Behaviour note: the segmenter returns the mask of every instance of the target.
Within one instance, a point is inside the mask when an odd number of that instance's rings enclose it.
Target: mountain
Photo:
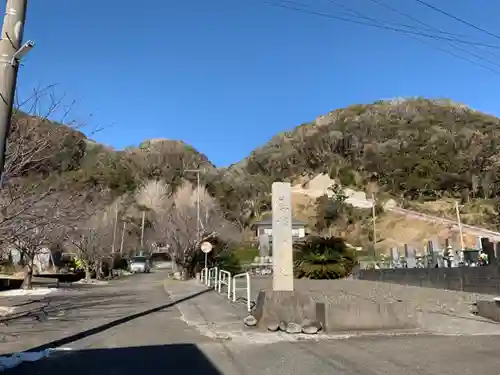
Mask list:
[[[161,177],[169,184],[176,186],[182,178],[193,180],[197,177],[183,173],[185,169],[199,168],[213,172],[215,168],[206,157],[182,141],[158,140],[145,141],[137,147],[132,147],[122,151],[118,151],[89,139],[78,129],[43,118],[16,111],[13,118],[11,132],[9,137],[5,170],[8,179],[18,183],[33,180],[60,184],[67,190],[94,190],[99,193],[95,197],[103,200],[114,199],[125,194],[132,194],[145,181]]]
[[[500,151],[498,147],[500,131],[500,120],[493,116],[476,111],[464,105],[447,100],[435,100],[419,98],[377,101],[371,104],[357,105],[335,110],[312,121],[276,136],[262,147],[255,150],[246,159],[228,168],[227,175],[248,185],[245,181],[259,181],[261,187],[268,188],[273,181],[288,181],[306,186],[308,182],[321,174],[326,174],[343,186],[365,192],[370,196],[373,192],[381,203],[393,199],[404,207],[440,216],[455,218],[454,200],[461,200],[463,221],[497,230],[500,224],[498,214],[500,206],[497,196],[500,192]],[[314,221],[315,210],[313,202],[302,202],[310,221]],[[419,224],[412,222],[403,225],[410,228],[414,225],[417,233]],[[391,222],[393,232],[397,224]],[[365,214],[362,218],[369,227]]]
[[[429,225],[420,230],[421,225],[411,220],[401,224],[401,219],[383,210],[384,204],[390,200],[401,207],[439,216],[454,218],[454,201],[459,199],[464,222],[494,229],[500,228],[500,199],[500,151],[498,146],[500,131],[500,119],[451,101],[413,98],[380,101],[335,110],[293,130],[277,135],[242,161],[224,169],[217,169],[206,156],[181,140],[153,139],[122,151],[117,151],[91,141],[81,133],[60,125],[24,116],[22,121],[32,122],[31,133],[40,121],[51,135],[41,132],[40,137],[50,138],[47,156],[34,173],[54,173],[71,182],[106,189],[115,197],[134,192],[144,181],[163,178],[174,190],[184,179],[196,182],[196,174],[185,170],[200,169],[202,182],[218,200],[227,217],[239,225],[242,230],[248,230],[253,220],[270,209],[271,184],[276,181],[290,181],[294,186],[295,215],[299,218],[308,220],[312,228],[319,231],[332,230],[351,237],[350,242],[370,243],[372,236],[371,209],[344,204],[341,209],[322,194],[310,194],[320,175],[325,176],[322,188],[326,193],[329,186],[335,184],[376,197],[381,230],[378,236],[390,246],[405,240],[398,233],[398,226],[405,228],[406,237],[418,232],[420,237],[441,235],[444,229]],[[30,131],[12,138],[13,143],[25,142]]]
[[[333,111],[307,124],[300,125],[292,131],[278,135],[261,148],[257,149],[246,159],[230,168],[252,175],[267,175],[274,180],[293,180],[300,176],[327,173],[334,178],[338,178],[343,185],[362,187],[374,182],[381,189],[402,198],[431,200],[447,196],[481,197],[488,198],[496,196],[500,187],[492,183],[499,169],[498,135],[500,134],[500,119],[473,110],[465,106],[442,100],[418,99],[380,101],[367,105],[356,105]]]

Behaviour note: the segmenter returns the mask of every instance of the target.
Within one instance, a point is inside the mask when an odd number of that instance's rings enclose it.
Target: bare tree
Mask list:
[[[17,108],[13,116],[6,153],[6,161],[4,173],[0,181],[0,242],[2,250],[13,248],[18,249],[26,264],[24,286],[30,288],[33,274],[33,263],[36,256],[55,236],[62,236],[61,232],[66,225],[82,216],[81,208],[87,204],[84,194],[72,193],[61,179],[59,173],[68,170],[78,163],[85,151],[85,135],[75,130],[75,123],[68,123],[66,118],[73,104],[65,105],[63,96],[56,99],[53,85],[43,89],[36,89],[28,99],[17,103]],[[63,125],[52,122],[58,117]]]
[[[149,181],[141,188],[137,194],[136,199],[137,204],[143,209],[150,211],[153,216],[154,226],[154,235],[152,236],[152,240],[166,245],[166,240],[168,236],[169,227],[168,223],[171,221],[171,217],[173,206],[173,201],[171,197],[169,185],[160,179],[159,181]]]
[[[186,273],[188,267],[198,251],[202,242],[215,240],[222,241],[231,241],[237,238],[239,233],[233,225],[225,219],[223,214],[214,198],[209,195],[204,188],[200,188],[200,212],[204,213],[204,218],[200,218],[202,231],[199,237],[196,229],[197,211],[196,203],[197,193],[190,183],[184,183],[172,197],[173,205],[167,224],[170,228],[167,232],[167,244],[170,245],[176,262],[183,267],[183,271]]]
[[[216,239],[230,241],[239,239],[239,231],[225,218],[216,200],[210,196],[204,187],[200,187],[199,195],[200,199],[200,223],[201,233],[198,237],[197,224],[197,200],[198,192],[189,182],[185,182],[171,195],[169,187],[163,181],[149,181],[137,195],[138,203],[147,207],[155,214],[154,227],[157,240],[165,244],[169,248],[174,264],[182,267],[185,271],[199,249],[202,242]]]
[[[61,236],[60,228],[47,222],[42,225],[38,225],[31,222],[26,222],[24,226],[19,226],[17,232],[13,234],[11,242],[12,247],[18,251],[25,266],[25,274],[22,286],[25,289],[31,289],[32,285],[32,280],[35,270],[40,273],[44,269],[37,269],[35,262],[37,258],[40,259],[42,255],[47,255],[50,259],[50,244]]]
[[[77,258],[85,272],[85,281],[90,281],[92,272],[95,272],[96,278],[100,280],[103,260],[111,255],[113,239],[113,229],[114,223],[109,211],[104,211],[95,215],[84,224],[75,227],[72,231],[68,232],[67,237],[76,248]]]
[[[58,192],[29,196],[30,202],[15,213],[9,216],[9,220],[5,221],[0,229],[4,243],[18,250],[25,266],[24,288],[31,288],[32,280],[35,269],[34,264],[36,258],[47,251],[51,244],[62,243],[68,230],[89,215],[94,206],[87,203],[90,191],[80,193]],[[16,209],[16,205],[10,205],[6,207],[7,211],[12,208]]]

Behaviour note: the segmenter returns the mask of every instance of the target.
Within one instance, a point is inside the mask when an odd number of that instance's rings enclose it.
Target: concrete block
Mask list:
[[[333,300],[318,301],[308,294],[297,292],[264,290],[259,293],[253,315],[257,319],[259,328],[267,331],[269,326],[281,322],[301,324],[306,321],[315,321],[320,323],[325,332],[368,331],[395,330],[408,330],[420,328],[422,313],[416,310],[412,303],[398,302],[377,302],[360,298],[344,298],[340,297]]]
[[[267,330],[269,326],[281,322],[294,323],[301,324],[306,320],[319,322],[326,327],[325,305],[316,301],[307,294],[294,291],[282,291],[262,290],[259,293],[253,315],[257,319],[259,328]]]
[[[346,300],[340,299],[327,304],[326,324],[330,332],[349,331],[367,331],[390,330],[400,330],[415,329],[420,327],[422,313],[416,310],[412,304],[403,302],[379,302],[358,298],[353,300]]]
[[[500,322],[500,301],[487,301],[479,300],[481,301],[477,301],[477,315],[495,321]]]

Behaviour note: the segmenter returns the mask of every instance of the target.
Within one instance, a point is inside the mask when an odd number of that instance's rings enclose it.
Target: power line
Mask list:
[[[399,22],[391,21],[384,21],[385,25],[402,27],[425,32],[437,32],[440,34],[456,37],[469,37],[469,35],[452,32],[441,30],[435,28],[429,27],[419,27],[415,25],[407,24]],[[278,0],[279,2],[286,3],[299,6],[304,7],[311,9],[310,5],[291,0]],[[346,16],[344,17],[352,18],[352,13],[336,13],[336,15]],[[367,19],[367,17],[357,15],[354,19],[358,19],[360,18]]]
[[[463,56],[455,54],[450,51],[437,47],[430,43],[424,41],[411,35],[406,36],[428,45],[434,48],[437,48],[442,51],[446,51],[446,53],[451,54],[455,57],[460,56],[460,58],[472,64],[480,66],[489,70],[496,74],[500,74],[500,72],[485,65],[476,62]],[[366,19],[373,21],[382,26],[384,26],[384,23],[366,15],[339,2],[339,0],[326,0],[329,2],[341,8],[345,9],[354,13]],[[473,53],[465,49],[455,45],[449,40],[445,40],[445,42],[452,47],[462,51],[477,58],[481,59],[486,60],[492,64],[500,67],[500,65],[493,61],[485,59],[484,57]],[[407,16],[413,20],[417,20],[418,22],[422,22],[411,16]],[[390,7],[393,11],[400,12],[394,9]],[[376,2],[376,0],[371,0]],[[425,24],[427,26],[431,25]]]
[[[493,37],[500,40],[500,36],[496,34],[490,32],[465,20],[449,13],[449,12],[443,10],[423,0],[414,0],[417,2],[431,9],[457,21],[475,29]]]
[[[387,4],[380,0],[369,0],[380,6],[390,10],[417,23],[426,27],[430,28],[431,32],[433,30],[439,32],[443,32],[443,31],[425,22],[424,22],[413,16],[403,12]],[[500,64],[481,55],[479,55],[459,46],[456,45],[452,42],[445,42],[449,45],[459,50],[477,58],[485,61],[500,68]],[[500,58],[500,55],[489,52],[489,53],[498,58]],[[478,48],[477,46],[473,46],[471,47]]]
[[[448,37],[430,34],[414,31],[410,31],[384,25],[379,22],[374,24],[354,19],[344,17],[336,16],[335,15],[316,11],[278,3],[269,1],[262,1],[262,3],[275,7],[278,7],[322,17],[339,20],[351,23],[363,25],[402,33],[411,35],[415,35],[433,39],[451,41],[463,44],[472,45],[495,49],[500,49],[500,45],[494,45],[483,43],[470,41]]]
[[[283,4],[269,1],[262,1],[262,3],[272,6],[316,16],[348,22],[377,28],[401,33],[406,35],[406,36],[418,41],[440,51],[462,60],[483,68],[495,74],[500,75],[500,72],[486,65],[482,64],[463,56],[457,54],[453,52],[434,45],[424,40],[416,38],[415,35],[437,40],[443,40],[477,46],[481,46],[496,49],[500,49],[500,46],[473,42],[463,40],[424,33],[413,31],[403,30],[403,29],[387,26],[377,21],[375,24],[354,19],[337,16],[330,14]],[[364,15],[362,18],[366,18]]]

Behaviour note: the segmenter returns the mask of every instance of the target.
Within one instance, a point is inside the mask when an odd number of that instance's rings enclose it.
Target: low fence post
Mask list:
[[[231,273],[227,271],[223,270],[220,270],[219,273],[218,288],[218,292],[221,293],[222,289],[222,285],[226,285],[228,289],[227,291],[228,299],[230,298],[231,292]]]
[[[236,302],[236,292],[237,290],[246,289],[246,296],[247,308],[248,312],[251,312],[251,285],[250,274],[247,272],[236,275],[234,277],[233,275],[232,300],[234,302]],[[239,278],[245,278],[246,284],[246,288],[237,288],[236,285],[236,279],[238,279]]]
[[[218,267],[213,267],[208,270],[208,282],[207,286],[209,287],[212,286],[212,278],[213,280],[213,284],[214,288],[217,288],[218,278]]]

